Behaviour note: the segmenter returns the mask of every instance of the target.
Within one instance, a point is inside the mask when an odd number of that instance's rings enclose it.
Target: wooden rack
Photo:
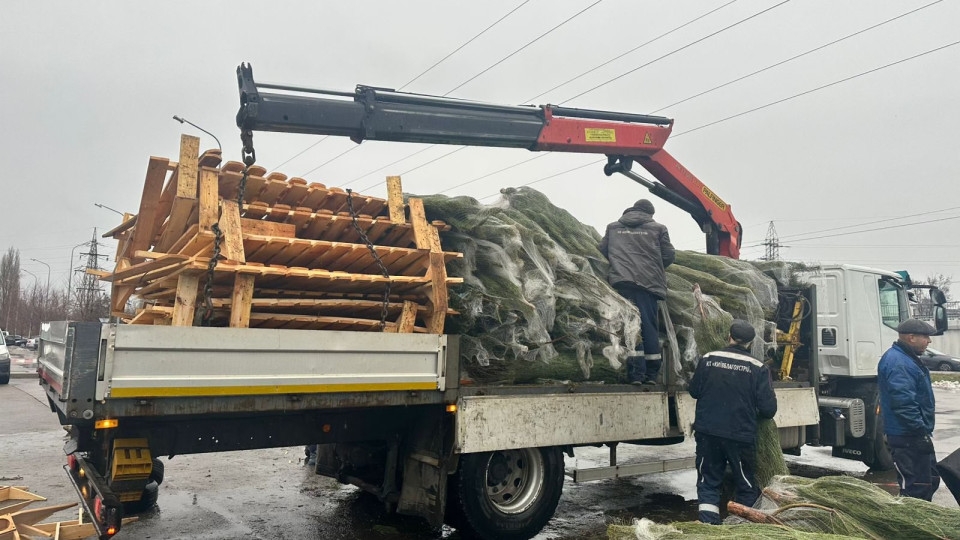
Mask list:
[[[443,221],[427,222],[422,201],[412,197],[404,204],[400,177],[387,177],[388,199],[362,195],[251,166],[242,199],[238,201],[243,165],[234,161],[222,164],[218,149],[199,154],[199,138],[182,134],[179,161],[156,157],[149,158],[138,215],[127,214],[120,225],[103,235],[119,240],[115,271],[100,278],[112,283],[112,313],[133,324],[201,325],[278,328],[443,333],[445,317],[449,314],[448,287],[463,280],[447,276],[446,263],[463,255],[442,250],[439,232],[450,229]],[[132,314],[124,309],[133,295],[145,303]],[[209,268],[220,231],[219,254],[210,280]],[[211,291],[209,305],[204,295],[208,285]],[[384,303],[384,293],[389,283],[389,296]]]

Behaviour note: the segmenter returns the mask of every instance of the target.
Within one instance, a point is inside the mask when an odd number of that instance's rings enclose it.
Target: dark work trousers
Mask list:
[[[937,468],[935,451],[923,448],[924,443],[921,437],[886,435],[887,443],[891,452],[897,472],[898,481],[900,488],[900,495],[931,501],[933,495],[939,487],[941,479]]]
[[[636,305],[641,315],[641,335],[642,341],[636,347],[638,354],[628,357],[627,362],[627,375],[630,382],[656,380],[661,366],[662,358],[659,340],[658,319],[658,302],[660,298],[636,286],[617,285],[616,289],[622,296]]]
[[[754,444],[695,432],[696,450],[696,463],[698,475],[697,488],[699,503],[699,520],[704,523],[721,524],[719,504],[720,506],[722,483],[728,463],[736,483],[734,501],[747,506],[753,506],[761,493],[755,479],[756,461],[756,450]]]

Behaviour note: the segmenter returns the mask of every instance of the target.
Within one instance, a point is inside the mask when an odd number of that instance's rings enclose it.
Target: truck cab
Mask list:
[[[817,324],[816,338],[819,378],[818,398],[821,415],[819,439],[821,444],[833,446],[833,456],[859,460],[874,468],[885,470],[893,467],[892,459],[883,441],[877,382],[877,366],[882,355],[898,338],[897,325],[911,316],[911,302],[917,298],[912,289],[928,289],[930,302],[934,304],[934,324],[941,334],[947,325],[943,293],[934,287],[913,284],[906,272],[894,272],[855,265],[835,264],[804,272],[803,278],[816,286]]]

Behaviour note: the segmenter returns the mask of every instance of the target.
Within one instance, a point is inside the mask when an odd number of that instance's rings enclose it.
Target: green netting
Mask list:
[[[464,278],[464,284],[451,290],[450,303],[461,315],[450,320],[446,331],[462,334],[461,349],[465,374],[479,383],[527,383],[544,379],[616,382],[625,380],[623,362],[639,340],[640,313],[605,282],[608,264],[598,248],[601,237],[593,227],[581,223],[568,212],[553,205],[542,193],[529,188],[503,189],[500,201],[487,206],[470,197],[422,196],[428,219],[443,220],[453,227],[441,236],[445,249],[463,252],[464,258],[449,264],[449,274]],[[665,350],[682,379],[692,373],[698,356],[725,346],[730,322],[734,317],[749,320],[758,332],[752,353],[761,359],[775,343],[774,318],[777,307],[777,282],[751,263],[692,252],[679,251],[676,262],[667,269],[668,289],[667,305],[674,330],[663,335]]]
[[[725,539],[736,540],[747,539],[770,540],[850,540],[860,537],[806,532],[784,526],[748,523],[732,525],[710,525],[697,522],[679,522],[666,525],[658,524],[646,519],[642,519],[631,525],[609,525],[606,536],[611,540],[708,540]]]
[[[774,419],[758,419],[756,449],[757,453],[756,462],[756,481],[759,486],[764,487],[768,485],[774,477],[790,474],[780,446],[780,438],[778,429]]]

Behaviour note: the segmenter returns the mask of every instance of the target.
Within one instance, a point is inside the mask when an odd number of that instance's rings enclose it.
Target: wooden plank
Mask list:
[[[439,236],[436,228],[427,222],[422,199],[416,198],[410,198],[408,202],[410,210],[410,215],[414,233],[414,241],[418,249],[427,249],[433,252],[441,251]]]
[[[307,181],[302,178],[296,177],[288,179],[288,189],[283,195],[279,202],[292,206],[304,206],[299,203],[308,195],[309,189],[307,185]]]
[[[251,302],[253,296],[255,277],[249,274],[242,274],[238,273],[235,278],[233,291],[231,296],[230,327],[237,328],[245,328],[250,326]]]
[[[250,234],[254,235],[293,238],[296,236],[296,226],[292,224],[274,222],[255,219],[241,218],[240,221],[242,230],[244,235]]]
[[[126,249],[130,252],[149,248],[156,231],[156,223],[158,204],[163,188],[163,183],[166,175],[168,160],[164,158],[151,157],[149,161],[141,197],[140,206],[137,221],[141,224],[134,228],[132,237],[129,245]]]
[[[194,316],[199,286],[199,274],[195,272],[184,272],[179,276],[177,285],[175,303],[172,316],[172,326],[192,326],[194,321]]]
[[[196,197],[190,198],[177,196],[174,200],[170,216],[159,239],[156,244],[156,248],[161,251],[167,251],[182,235],[189,225],[189,219],[197,202]]]
[[[126,278],[138,276],[150,271],[169,266],[182,262],[188,259],[187,257],[175,254],[167,254],[160,258],[150,261],[143,262],[132,266],[121,271],[116,272],[109,277],[108,281],[121,281]]]
[[[406,223],[402,193],[401,177],[397,176],[388,176],[386,180],[387,184],[388,199],[388,203],[390,219],[391,223]]]
[[[202,167],[200,175],[198,215],[200,231],[207,232],[212,231],[212,227],[218,221],[219,215],[218,173],[216,169],[208,167]]]
[[[221,202],[222,210],[220,220],[220,228],[223,235],[223,239],[221,245],[221,254],[229,260],[236,261],[242,263],[245,261],[241,220],[237,202],[233,200],[225,200]]]
[[[445,323],[445,319],[449,304],[446,269],[442,253],[430,252],[430,266],[427,273],[432,280],[427,295],[430,301],[431,307],[430,313],[425,318],[428,332],[442,335]]]
[[[180,155],[178,168],[179,172],[177,182],[177,187],[176,196],[186,198],[197,198],[198,190],[199,137],[183,134],[182,133],[180,145]]]
[[[412,333],[414,330],[418,308],[418,304],[410,301],[405,301],[402,310],[401,314],[397,321],[396,331],[399,333]]]
[[[101,235],[102,238],[114,238],[118,236],[135,225],[137,221],[137,215],[125,213],[123,215],[122,223],[114,228]]]

